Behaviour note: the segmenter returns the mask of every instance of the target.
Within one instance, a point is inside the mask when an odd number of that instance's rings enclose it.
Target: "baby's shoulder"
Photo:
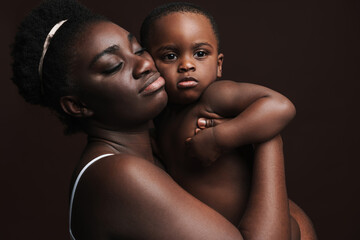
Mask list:
[[[204,94],[207,93],[217,90],[221,90],[220,91],[230,87],[232,87],[237,84],[239,84],[240,83],[230,80],[217,80],[209,85],[208,87],[204,92]]]
[[[233,81],[231,80],[218,80],[209,85],[203,93],[201,100],[204,101],[212,100],[213,99],[217,100],[218,99],[222,99],[227,96],[232,91],[239,88],[242,84],[243,83]]]
[[[237,94],[242,94],[241,91],[241,83],[230,80],[220,80],[214,82],[208,86],[208,88],[204,91],[202,96],[199,102],[205,106],[208,109],[213,112],[218,112],[224,107],[226,107],[233,104],[233,99],[234,93]]]

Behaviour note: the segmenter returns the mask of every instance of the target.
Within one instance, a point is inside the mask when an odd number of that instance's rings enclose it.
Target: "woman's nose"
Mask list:
[[[179,73],[180,72],[182,72],[195,71],[196,69],[194,62],[189,58],[182,58],[178,68]]]
[[[156,70],[155,65],[151,57],[149,56],[136,56],[135,63],[133,71],[133,77],[136,79],[138,79],[145,75],[146,75]]]

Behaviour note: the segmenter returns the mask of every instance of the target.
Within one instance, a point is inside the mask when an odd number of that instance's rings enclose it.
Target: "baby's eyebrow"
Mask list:
[[[206,46],[211,47],[209,48],[214,48],[210,43],[204,42],[199,42],[201,43],[196,43],[193,45],[193,49],[199,48],[205,45]]]
[[[157,51],[164,51],[169,50],[173,51],[177,49],[178,48],[174,45],[164,45],[166,46],[162,46],[157,49]]]

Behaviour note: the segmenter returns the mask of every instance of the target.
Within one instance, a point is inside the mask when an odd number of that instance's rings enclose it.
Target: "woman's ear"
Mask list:
[[[80,118],[81,117],[89,117],[93,115],[93,111],[90,109],[77,98],[78,97],[72,96],[64,96],[60,98],[60,103],[63,110],[65,112],[71,116]]]
[[[222,68],[224,56],[224,54],[220,53],[218,54],[217,65],[217,76],[219,79],[222,75]]]

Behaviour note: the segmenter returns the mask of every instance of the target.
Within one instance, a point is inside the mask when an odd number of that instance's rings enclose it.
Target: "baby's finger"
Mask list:
[[[211,119],[199,118],[197,123],[199,128],[201,129],[210,128],[208,127],[213,127],[215,124],[214,119]]]
[[[220,124],[229,120],[231,119],[229,118],[217,118],[211,119],[203,118],[199,118],[197,122],[199,128],[202,129],[214,127]]]
[[[195,135],[199,133],[201,130],[200,128],[196,128],[195,131]]]

